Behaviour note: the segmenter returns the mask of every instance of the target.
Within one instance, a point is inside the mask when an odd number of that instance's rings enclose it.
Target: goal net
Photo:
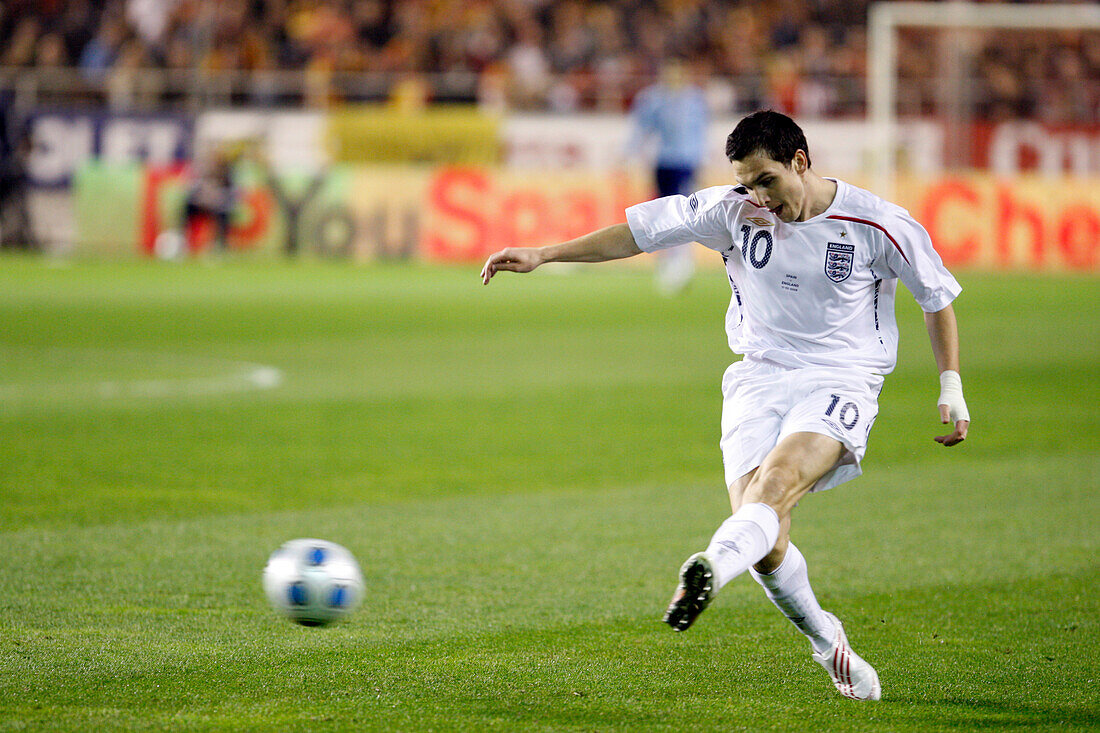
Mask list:
[[[868,56],[868,108],[876,138],[873,179],[882,190],[890,191],[900,166],[905,165],[905,151],[899,139],[899,119],[933,116],[943,123],[943,164],[946,169],[1005,166],[1004,160],[989,160],[988,151],[979,149],[983,129],[994,123],[1036,123],[1025,135],[1045,127],[1086,130],[1097,125],[1100,96],[1100,4],[1016,4],[949,2],[881,2],[871,6],[869,17]],[[1095,175],[1100,164],[1094,146],[1080,139],[1070,146],[1077,160],[1057,160],[1038,151],[1038,164],[1026,163],[1049,173],[1061,168],[1077,173],[1088,172]]]
[[[874,141],[865,170],[872,188],[912,209],[928,228],[945,259],[961,266],[1100,272],[1100,4],[1018,4],[949,2],[879,2],[870,7],[868,29],[868,117]]]

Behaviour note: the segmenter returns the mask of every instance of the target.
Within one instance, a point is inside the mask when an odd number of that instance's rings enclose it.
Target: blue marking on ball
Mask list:
[[[329,601],[330,606],[339,608],[344,606],[348,600],[348,596],[346,587],[337,585],[331,591]]]
[[[324,548],[320,547],[313,547],[309,553],[307,559],[309,564],[313,566],[321,565],[326,560],[326,554]]]
[[[288,586],[287,591],[289,603],[295,606],[303,606],[308,604],[308,592],[304,584],[299,581]]]

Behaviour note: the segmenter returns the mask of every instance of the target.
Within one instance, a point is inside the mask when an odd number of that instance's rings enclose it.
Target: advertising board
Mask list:
[[[1093,178],[1022,176],[1007,178],[982,173],[947,177],[906,179],[899,185],[899,200],[928,230],[941,256],[949,266],[989,269],[1012,269],[1032,271],[1055,271],[1062,270],[1100,272],[1100,180]]]
[[[1005,177],[1024,172],[1053,176],[1064,174],[1079,176],[1100,176],[1100,124],[1052,125],[1029,121],[978,123],[971,126],[972,168],[991,172]]]
[[[74,205],[77,253],[98,254],[133,252],[154,255],[159,237],[167,233],[177,233],[186,239],[186,249],[194,253],[211,247],[214,234],[212,219],[197,218],[187,226],[183,217],[185,199],[195,176],[186,163],[166,166],[108,165],[93,162],[82,167],[74,180]],[[331,256],[350,257],[356,229],[348,210],[351,170],[345,166],[334,166],[318,172],[286,171],[273,176],[255,167],[244,166],[237,176],[237,194],[226,243],[231,250],[295,254],[303,249]]]
[[[483,113],[474,106],[439,106],[413,112],[406,112],[379,106],[344,106],[328,113],[326,144],[333,160],[348,163],[414,163],[494,165],[500,160],[499,118]]]
[[[30,115],[27,122],[33,144],[28,165],[31,186],[47,188],[68,187],[76,170],[93,159],[108,164],[145,163],[164,165],[189,159],[192,153],[193,121],[189,116],[170,114],[128,114],[97,112],[40,110]]]
[[[568,240],[592,230],[624,220],[623,209],[652,195],[649,184],[640,173],[564,171],[523,172],[497,166],[335,166],[313,173],[283,174],[272,179],[246,170],[230,237],[232,247],[259,251],[312,253],[360,260],[409,259],[473,264],[505,246],[534,246]],[[908,176],[898,183],[898,201],[925,226],[947,265],[960,268],[1100,272],[1100,181],[1091,178],[1024,176],[1008,179],[983,173],[952,176]],[[157,235],[178,225],[190,173],[185,166],[155,167],[90,165],[77,176],[77,234],[81,249],[153,252]],[[195,249],[206,245],[211,235],[208,229],[193,237]],[[703,185],[721,184],[717,178]]]

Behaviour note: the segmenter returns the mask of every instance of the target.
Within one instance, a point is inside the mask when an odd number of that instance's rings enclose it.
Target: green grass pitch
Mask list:
[[[803,640],[748,577],[733,582],[689,632],[675,635],[659,622],[681,560],[701,547],[728,513],[717,446],[721,373],[730,360],[721,324],[729,291],[720,271],[705,273],[681,299],[658,298],[647,272],[605,265],[500,278],[484,289],[476,269],[227,262],[218,264],[90,263],[55,268],[40,260],[0,259],[0,730],[525,730],[540,731],[1100,729],[1099,551],[1100,547],[1100,288],[1095,278],[963,274],[959,302],[965,385],[974,423],[968,442],[950,450],[937,445],[937,378],[918,308],[900,292],[901,362],[885,388],[862,479],[801,502],[793,525],[821,602],[844,620],[854,647],[880,671],[885,698],[878,704],[856,704],[837,695]],[[273,615],[261,593],[260,573],[268,553],[288,538],[331,538],[355,552],[367,577],[366,603],[346,622],[324,629],[303,629]]]

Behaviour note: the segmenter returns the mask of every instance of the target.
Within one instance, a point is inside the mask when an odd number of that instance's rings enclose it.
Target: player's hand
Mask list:
[[[962,442],[966,438],[970,422],[968,410],[962,392],[961,379],[957,372],[951,371],[946,371],[940,374],[941,392],[938,405],[942,424],[954,424],[954,430],[949,434],[935,437],[935,441],[945,446],[952,446]]]
[[[970,420],[959,420],[955,422],[955,427],[953,432],[949,434],[935,437],[934,440],[946,446],[952,446],[964,441],[967,435]],[[945,418],[941,420],[945,424],[950,423],[950,418]],[[941,413],[946,410],[946,406],[940,405]]]
[[[523,273],[532,271],[541,264],[542,260],[537,248],[507,248],[491,255],[487,260],[481,272],[482,284],[488,284],[491,278],[499,271],[509,271]]]

